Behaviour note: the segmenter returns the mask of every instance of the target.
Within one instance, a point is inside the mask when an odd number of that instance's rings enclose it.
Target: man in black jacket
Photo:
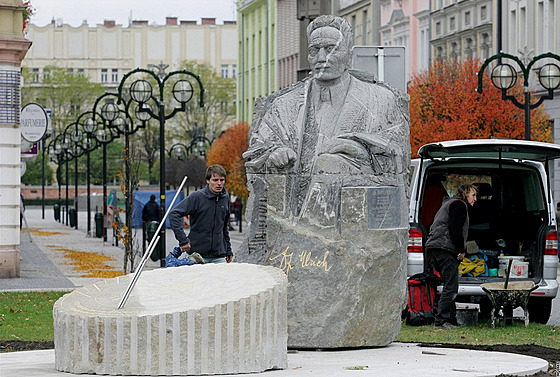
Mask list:
[[[207,186],[203,189],[195,192],[188,196],[172,209],[169,215],[170,224],[182,252],[198,252],[204,259],[204,263],[229,263],[233,260],[233,256],[228,228],[230,215],[230,198],[225,188],[226,173],[224,168],[220,165],[213,165],[207,168],[206,175]],[[190,220],[190,231],[188,237],[183,230],[182,218],[188,215]]]
[[[468,184],[459,187],[457,195],[452,198],[445,198],[435,217],[426,242],[426,249],[437,271],[442,275],[443,289],[438,303],[435,324],[435,328],[453,328],[457,326],[455,303],[458,291],[459,280],[458,271],[459,264],[465,255],[469,224],[468,207],[473,205],[476,201],[476,188],[472,185]]]
[[[160,209],[159,205],[155,202],[156,196],[152,194],[148,203],[145,204],[143,209],[142,212],[142,219],[144,223],[147,223],[153,221],[159,221],[160,217]]]

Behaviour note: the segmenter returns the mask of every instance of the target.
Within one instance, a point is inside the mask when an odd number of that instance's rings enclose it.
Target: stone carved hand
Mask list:
[[[359,143],[351,140],[346,140],[338,138],[333,138],[323,145],[318,155],[325,154],[342,154],[352,158],[354,158],[366,161],[368,158],[368,153],[366,149]]]
[[[268,165],[274,167],[281,169],[286,167],[295,161],[297,157],[296,153],[291,149],[286,147],[282,147],[273,151],[270,155],[268,161]]]

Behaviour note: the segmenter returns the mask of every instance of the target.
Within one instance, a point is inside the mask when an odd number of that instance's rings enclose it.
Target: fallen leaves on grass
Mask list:
[[[105,263],[109,261],[115,261],[114,258],[92,252],[77,251],[60,247],[58,246],[49,245],[48,247],[58,251],[64,252],[64,257],[71,261],[67,263],[73,266],[76,271],[83,271],[82,277],[105,278],[110,278],[123,275],[122,271],[115,270],[115,268]]]

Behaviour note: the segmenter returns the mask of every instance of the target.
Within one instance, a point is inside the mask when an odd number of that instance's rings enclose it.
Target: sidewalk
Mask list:
[[[307,376],[343,376],[359,374],[364,377],[383,376],[453,377],[496,376],[501,374],[526,376],[548,368],[548,363],[543,359],[507,353],[440,348],[420,347],[415,344],[393,343],[387,347],[334,351],[289,351],[288,356],[288,369],[269,371],[253,375],[276,377]],[[31,230],[32,243],[24,226],[21,236],[21,277],[12,279],[0,279],[0,291],[61,290],[71,291],[76,287],[91,284],[102,278],[84,277],[84,270],[77,270],[66,255],[73,252],[92,253],[102,258],[109,271],[122,271],[124,250],[98,238],[86,237],[86,213],[79,212],[78,231],[54,220],[52,208],[46,208],[44,221],[40,208],[28,208],[25,215]],[[5,377],[24,376],[28,377],[73,376],[55,369],[54,350],[0,353],[0,376]],[[234,230],[231,234],[234,253],[242,242],[245,234]],[[171,231],[166,230],[167,251],[177,243]],[[148,260],[145,269],[159,268],[159,262]],[[464,363],[460,360],[477,360],[472,363]]]
[[[80,258],[81,253],[94,253],[98,254],[109,271],[115,273],[123,270],[124,248],[121,242],[118,247],[114,245],[112,230],[108,228],[108,242],[104,243],[102,238],[87,237],[87,212],[83,211],[78,212],[78,229],[72,228],[64,223],[55,221],[52,207],[45,208],[45,219],[42,219],[42,211],[40,207],[33,207],[26,209],[25,214],[30,231],[31,241],[24,222],[21,232],[20,241],[20,278],[0,279],[0,291],[33,291],[72,290],[77,287],[91,284],[104,278],[98,277],[83,277],[91,274],[95,266],[90,266],[90,270],[77,270],[73,264],[76,260],[69,257],[71,251],[76,252],[75,258]],[[232,247],[234,254],[242,242],[247,228],[245,223],[242,234],[236,228],[230,232]],[[171,229],[166,229],[166,253],[178,244]],[[160,267],[160,262],[148,259],[144,271]],[[134,229],[136,240],[142,241],[141,229]],[[91,233],[95,234],[95,224],[92,211]],[[135,259],[135,266],[141,261],[141,255]]]

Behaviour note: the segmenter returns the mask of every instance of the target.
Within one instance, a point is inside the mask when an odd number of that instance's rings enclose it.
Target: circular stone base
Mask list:
[[[189,375],[251,373],[287,367],[287,282],[285,274],[278,268],[239,263],[185,266],[143,272],[123,308],[116,309],[133,275],[109,279],[77,289],[61,298],[55,303],[53,311],[55,332],[55,366],[57,370],[74,373],[87,373],[121,375]]]

